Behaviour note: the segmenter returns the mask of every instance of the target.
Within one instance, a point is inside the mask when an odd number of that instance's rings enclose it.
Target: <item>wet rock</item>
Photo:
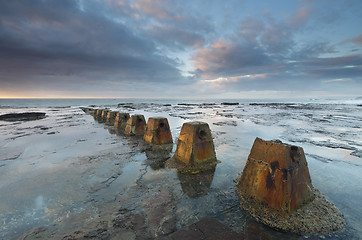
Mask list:
[[[176,105],[183,106],[198,106],[198,104],[182,103],[180,103]]]
[[[184,173],[179,171],[177,174],[182,190],[188,197],[193,198],[198,198],[207,195],[212,183],[215,171],[215,167],[209,170],[198,172],[196,174],[190,173]]]
[[[226,226],[215,219],[209,218],[204,218],[186,228],[173,233],[165,238],[160,238],[158,239],[170,240],[193,239],[217,240],[222,240],[226,239],[231,240],[240,240],[244,239],[244,235],[236,232]]]
[[[145,199],[143,206],[145,209],[145,214],[148,224],[148,229],[152,236],[162,236],[170,234],[176,230],[176,219],[174,215],[173,208],[174,210],[173,196],[171,191],[165,189],[161,189],[160,191],[153,196],[149,198]]]
[[[26,121],[37,120],[42,119],[46,117],[46,113],[40,112],[26,112],[24,113],[12,113],[0,115],[0,120],[5,121]]]
[[[102,119],[102,114],[104,109],[97,109],[96,111],[95,109],[94,115],[93,115],[95,120],[99,121],[100,120]]]
[[[107,119],[108,112],[110,112],[110,111],[109,109],[106,109],[102,110],[100,118],[98,118],[98,121],[101,123],[105,123]]]
[[[150,166],[153,170],[156,170],[161,169],[165,167],[165,162],[169,159],[173,148],[173,144],[167,144],[163,145],[151,145],[144,149],[147,159],[146,164]]]
[[[119,111],[109,111],[107,115],[106,122],[106,124],[110,125],[114,125],[115,119],[118,112]]]
[[[82,109],[84,113],[85,111],[85,113],[93,115],[93,114],[95,110],[96,109],[84,107],[80,107],[81,111]]]
[[[211,132],[207,123],[201,122],[190,122],[184,123],[181,130],[180,135],[178,139],[176,151],[172,159],[170,159],[166,165],[168,167],[176,167],[179,171],[188,170],[200,170],[204,169],[204,170],[213,168],[217,163],[215,151],[212,137]]]
[[[111,229],[109,229],[108,225],[108,221],[98,221],[100,222],[95,221],[97,222],[92,222],[88,224],[83,228],[77,230],[70,234],[63,237],[62,240],[72,240],[91,239],[109,239]]]
[[[146,122],[144,116],[139,114],[134,114],[136,115],[132,115],[130,119],[128,119],[125,129],[125,134],[128,135],[134,135],[139,136],[144,135],[146,126]]]
[[[317,190],[313,188],[310,177],[308,168],[303,149],[300,147],[284,144],[280,140],[265,141],[259,138],[256,138],[241,177],[238,181],[237,186],[237,192],[241,200],[241,208],[248,211],[257,221],[276,229],[288,232],[293,232],[298,234],[334,231],[341,229],[344,223],[344,219],[342,213]]]
[[[169,125],[167,118],[159,117],[152,117],[148,119],[148,120],[144,137],[145,142],[153,145],[153,144],[157,145],[168,144],[173,144],[172,137]]]
[[[137,108],[135,108],[133,103],[119,103],[117,106],[118,108],[123,107],[121,108],[135,109]]]
[[[305,156],[302,148],[300,147],[284,144],[279,141],[265,141],[259,138],[256,138],[238,186],[238,190],[250,196],[272,208],[282,212],[287,213],[294,211],[303,205],[310,202],[314,199],[313,189]]]
[[[48,229],[47,227],[42,226],[37,228],[36,228],[32,230],[28,233],[24,235],[21,239],[22,240],[30,240],[41,239],[45,239],[48,234],[49,234]]]
[[[239,103],[235,102],[222,102],[221,105],[239,105]]]
[[[237,122],[233,120],[229,120],[231,121],[226,121],[213,123],[213,125],[222,126],[237,126]]]
[[[125,128],[126,128],[127,122],[130,117],[129,113],[120,112],[119,111],[116,115],[114,122],[114,126],[119,130],[121,131],[119,132],[124,132]]]

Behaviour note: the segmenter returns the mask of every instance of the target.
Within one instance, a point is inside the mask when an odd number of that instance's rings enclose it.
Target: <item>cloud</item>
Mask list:
[[[331,80],[342,79],[352,79],[345,84],[356,86],[361,82],[361,69],[362,63],[360,49],[362,35],[347,33],[354,38],[333,40],[329,35],[322,39],[326,33],[336,31],[334,27],[346,18],[349,7],[345,4],[339,3],[332,6],[327,2],[305,1],[287,5],[280,9],[273,7],[268,10],[256,8],[254,2],[234,1],[226,5],[216,1],[185,1],[181,3],[176,0],[103,0],[34,0],[30,2],[26,0],[10,1],[0,0],[0,82],[2,89],[45,90],[54,89],[96,92],[106,91],[114,93],[127,91],[128,93],[147,92],[152,95],[153,91],[163,89],[172,96],[180,89],[191,95],[198,90],[199,84],[213,88],[215,93],[220,89],[231,92],[260,90],[271,91],[287,91],[292,88],[332,87]],[[353,55],[346,55],[347,43],[353,43]],[[353,1],[352,18],[357,14],[358,1]]]
[[[241,75],[241,73],[248,73],[249,71],[248,67],[262,66],[268,62],[268,57],[258,48],[248,47],[248,46],[236,43],[231,43],[227,41],[221,41],[216,42],[207,48],[202,48],[197,50],[193,58],[194,66],[199,70],[198,74],[199,73],[203,79],[209,79],[221,77],[228,77],[237,75]]]
[[[153,18],[164,21],[181,21],[185,18],[180,14],[177,14],[177,5],[175,1],[171,8],[170,4],[171,6],[170,1],[150,0],[137,0],[139,1],[135,1],[131,8],[133,8],[137,10],[141,13]],[[176,11],[172,12],[171,9],[176,9]]]
[[[195,67],[195,75],[204,80],[204,84],[217,87],[221,87],[230,91],[261,90],[286,91],[292,87],[302,89],[324,88],[321,83],[327,83],[331,79],[360,79],[362,62],[361,54],[337,56],[337,48],[327,40],[317,40],[300,42],[296,41],[297,37],[306,30],[306,26],[311,22],[316,12],[312,7],[311,2],[307,5],[297,9],[293,14],[283,20],[277,20],[271,16],[270,11],[266,11],[263,18],[248,16],[241,21],[235,34],[230,37],[226,36],[203,48],[195,50],[192,61]],[[240,77],[241,76],[263,76],[262,78]],[[334,57],[321,57],[328,54]],[[352,84],[358,85],[360,81],[356,81]]]
[[[189,11],[187,4],[181,4],[176,0],[166,0],[162,1],[158,0],[138,0],[132,1],[127,7],[115,0],[108,0],[108,2],[112,7],[116,7],[121,14],[128,8],[127,12],[137,23],[138,32],[141,30],[148,39],[168,50],[175,51],[183,51],[189,48],[201,47],[205,42],[205,38],[214,33],[214,25],[204,17],[196,16]]]
[[[34,0],[31,4],[9,1],[2,2],[2,14],[0,27],[2,34],[0,40],[0,45],[2,73],[10,72],[17,75],[20,71],[14,71],[14,66],[23,69],[22,74],[32,74],[41,73],[66,75],[71,74],[79,75],[83,72],[94,71],[99,72],[108,71],[121,73],[128,77],[135,75],[132,79],[137,79],[141,74],[145,76],[138,80],[153,81],[160,81],[160,76],[171,73],[179,79],[180,76],[173,60],[159,54],[155,45],[146,39],[134,33],[134,31],[123,23],[115,21],[106,12],[98,11],[100,9],[106,10],[105,6],[100,6],[94,2],[88,5],[85,11],[80,8],[76,1],[40,1]],[[161,74],[155,74],[157,68]]]
[[[353,38],[347,39],[341,42],[340,44],[350,43],[350,42],[355,44],[358,45],[362,45],[362,34],[359,35]]]
[[[204,37],[200,34],[187,30],[181,28],[177,28],[164,24],[159,24],[152,26],[148,33],[154,40],[163,45],[173,49],[184,50],[188,47],[192,47],[196,48],[204,45],[205,41]]]
[[[298,9],[297,10],[290,19],[290,25],[292,25],[294,27],[298,27],[304,25],[310,18],[312,14],[312,9],[308,6],[304,5]]]
[[[345,82],[349,82],[353,80],[350,79],[333,79],[329,80],[324,80],[323,83],[340,83],[343,82],[341,83]]]

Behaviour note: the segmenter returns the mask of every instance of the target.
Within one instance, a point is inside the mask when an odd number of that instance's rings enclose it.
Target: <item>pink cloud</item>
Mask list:
[[[168,9],[172,9],[168,4],[166,1],[150,0],[138,0],[133,4],[133,8],[149,16],[159,20],[166,20],[181,21],[185,18],[183,16],[179,14],[175,14],[169,11],[168,10]]]
[[[299,8],[295,13],[290,20],[290,24],[295,27],[300,26],[306,23],[308,20],[312,12],[310,8],[306,6],[302,6],[304,7]]]
[[[257,38],[265,28],[264,24],[257,20],[255,19],[249,18],[239,24],[241,36],[242,37],[247,41],[252,43],[256,43],[257,42]]]
[[[244,75],[252,73],[254,68],[259,68],[269,61],[269,59],[260,48],[252,48],[248,45],[243,45],[239,43],[230,42],[225,40],[219,40],[207,47],[195,50],[192,61],[193,65],[200,75],[202,79],[213,79],[237,76],[240,75]]]
[[[193,63],[196,68],[201,70],[204,72],[203,77],[208,78],[213,77],[210,75],[206,73],[212,71],[212,69],[220,68],[223,64],[225,60],[223,59],[229,55],[233,48],[232,44],[229,43],[224,40],[219,40],[211,45],[209,48],[203,48],[196,51],[196,54],[193,59]]]
[[[360,35],[353,38],[347,39],[341,42],[340,44],[343,44],[351,42],[357,45],[362,45],[362,34],[360,34]]]

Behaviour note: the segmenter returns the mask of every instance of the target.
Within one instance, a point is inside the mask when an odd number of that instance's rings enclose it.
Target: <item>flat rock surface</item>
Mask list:
[[[344,219],[343,215],[335,206],[332,202],[328,201],[322,193],[316,189],[314,189],[315,198],[311,203],[304,206],[291,214],[287,215],[270,208],[239,192],[239,195],[241,199],[241,208],[247,211],[259,222],[276,229],[287,232],[293,232],[301,235],[311,233],[323,233],[341,230],[344,224]]]
[[[12,113],[0,115],[0,120],[5,121],[28,121],[42,119],[46,117],[45,114],[47,113],[39,112],[25,112],[23,113]]]
[[[185,228],[175,232],[168,236],[160,239],[167,240],[180,240],[193,239],[218,240],[222,240],[226,239],[231,240],[237,239],[240,240],[244,239],[244,235],[236,232],[226,226],[215,219],[209,218],[205,218]]]
[[[234,106],[198,104],[183,106],[174,102],[157,104],[133,103],[134,109],[117,106],[119,99],[98,103],[99,100],[86,100],[100,108],[108,108],[132,114],[143,114],[146,119],[156,116],[168,117],[173,139],[172,150],[159,152],[144,145],[142,138],[124,136],[115,132],[113,127],[99,123],[68,100],[60,104],[54,102],[48,107],[48,99],[45,107],[31,108],[25,100],[18,104],[21,108],[0,107],[0,114],[28,112],[46,112],[46,118],[38,121],[0,122],[0,239],[86,239],[150,239],[165,238],[181,229],[188,231],[187,227],[205,218],[215,219],[237,233],[241,233],[248,239],[290,240],[307,239],[362,239],[361,221],[362,209],[361,200],[362,192],[361,158],[353,154],[361,149],[361,134],[360,121],[362,113],[356,105],[285,104],[273,105],[256,105],[242,104]],[[322,191],[344,214],[346,223],[341,231],[325,233],[298,235],[275,230],[257,222],[248,212],[240,209],[240,201],[235,189],[234,179],[242,172],[256,135],[267,140],[277,138],[294,145],[302,146],[305,150],[313,185]],[[219,163],[211,174],[206,175],[201,172],[182,174],[176,169],[164,168],[165,160],[173,156],[183,123],[191,120],[207,122],[211,128],[215,149]],[[238,126],[215,124],[234,120]],[[11,105],[3,102],[2,106]]]

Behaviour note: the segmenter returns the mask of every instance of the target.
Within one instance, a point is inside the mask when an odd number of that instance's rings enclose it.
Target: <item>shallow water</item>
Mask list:
[[[303,236],[303,238],[350,239],[362,239],[362,205],[360,201],[362,194],[362,108],[355,103],[346,104],[322,102],[266,103],[241,102],[237,105],[223,105],[221,100],[211,105],[204,101],[168,100],[153,101],[108,99],[104,100],[54,100],[50,103],[43,100],[24,104],[20,101],[1,102],[0,114],[11,112],[40,111],[48,113],[45,119],[26,122],[0,122],[0,239],[15,239],[38,227],[46,227],[42,233],[45,238],[59,239],[80,229],[86,232],[101,228],[103,222],[112,222],[113,227],[122,222],[121,232],[110,233],[114,236],[127,236],[131,239],[136,234],[152,237],[161,236],[191,224],[205,217],[213,217],[234,229],[252,238],[263,237],[270,239],[299,239],[297,235],[277,232],[257,223],[245,212],[240,210],[233,180],[242,172],[252,145],[256,136],[268,140],[277,138],[285,142],[303,147],[306,154],[313,185],[327,196],[345,214],[346,226],[341,232]],[[146,152],[142,139],[115,135],[111,128],[97,122],[77,107],[93,105],[131,113],[144,114],[146,119],[152,116],[168,117],[174,142],[172,152]],[[197,174],[183,174],[174,169],[163,169],[163,162],[172,155],[183,123],[194,120],[207,122],[212,132],[217,157],[220,162],[213,171]],[[142,227],[136,233],[129,231],[126,224],[142,218]],[[117,108],[119,102],[131,103]]]

